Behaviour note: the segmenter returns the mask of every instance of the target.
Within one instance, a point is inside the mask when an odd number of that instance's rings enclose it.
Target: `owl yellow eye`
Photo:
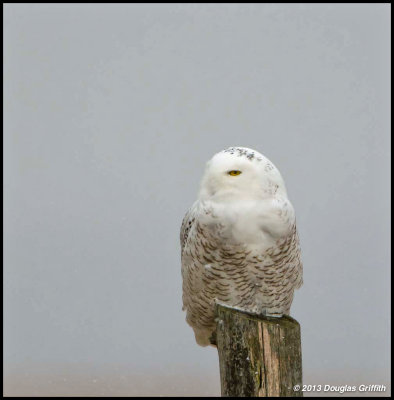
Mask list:
[[[227,173],[232,176],[237,176],[241,174],[241,171],[237,170],[232,170]]]

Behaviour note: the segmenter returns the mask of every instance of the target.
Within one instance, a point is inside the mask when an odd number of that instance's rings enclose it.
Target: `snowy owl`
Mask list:
[[[288,199],[284,182],[278,170],[271,161],[257,151],[242,147],[231,147],[216,154],[207,164],[201,183],[198,199],[187,212],[183,220],[180,233],[183,287],[183,310],[186,310],[186,321],[193,328],[197,343],[203,347],[211,344],[210,339],[216,328],[214,309],[215,301],[253,313],[273,317],[279,317],[289,313],[295,289],[299,288],[303,282],[299,243],[293,206]]]

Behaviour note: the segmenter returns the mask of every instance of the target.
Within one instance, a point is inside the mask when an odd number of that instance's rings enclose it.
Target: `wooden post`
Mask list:
[[[300,326],[298,322],[289,316],[277,318],[258,316],[251,314],[220,304],[216,304],[217,330],[212,340],[217,346],[219,357],[222,396],[247,397],[302,397],[302,372]]]

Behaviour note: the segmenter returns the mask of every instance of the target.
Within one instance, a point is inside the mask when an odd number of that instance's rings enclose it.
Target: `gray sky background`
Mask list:
[[[179,229],[184,213],[196,197],[205,162],[216,152],[234,144],[254,148],[270,158],[280,169],[296,211],[304,262],[304,285],[296,294],[291,313],[301,324],[305,383],[389,383],[390,354],[390,43],[390,4],[243,4],[155,4],[34,4],[4,5],[4,365],[8,393],[64,393],[76,386],[77,376],[88,376],[79,392],[115,394],[121,384],[108,375],[132,385],[124,392],[146,394],[161,381],[160,393],[219,394],[219,367],[215,349],[198,347],[181,309],[181,287]]]

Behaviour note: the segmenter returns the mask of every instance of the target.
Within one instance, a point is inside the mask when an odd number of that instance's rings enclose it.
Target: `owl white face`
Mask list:
[[[286,194],[285,188],[283,180],[275,166],[265,157],[259,153],[250,149],[238,147],[233,147],[213,155],[215,156],[207,163],[206,168],[201,184],[200,195],[200,199],[205,200],[209,199],[219,201],[228,201],[235,200],[239,198],[265,198],[279,193]]]

